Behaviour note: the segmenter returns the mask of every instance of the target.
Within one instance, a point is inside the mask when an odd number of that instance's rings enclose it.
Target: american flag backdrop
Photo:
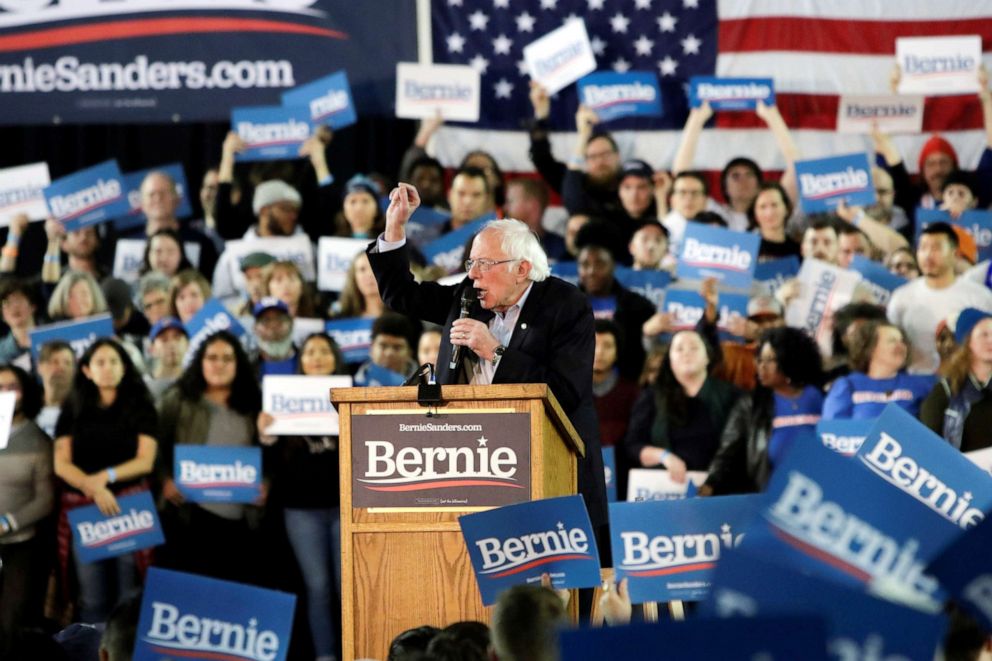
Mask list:
[[[661,118],[622,119],[606,125],[617,138],[624,156],[643,158],[657,168],[670,168],[687,112],[686,85],[692,75],[774,78],[779,109],[794,134],[804,159],[868,150],[868,137],[834,133],[839,97],[844,94],[888,94],[897,36],[981,35],[986,66],[992,69],[992,0],[576,0],[431,0],[433,62],[471,65],[481,72],[482,90],[480,123],[444,126],[432,148],[445,165],[456,165],[467,150],[480,147],[493,153],[505,171],[532,172],[523,120],[532,116],[522,48],[575,16],[585,21],[600,71],[654,71],[661,82],[664,114]],[[914,172],[920,147],[931,132],[941,132],[956,146],[963,167],[974,167],[986,143],[980,105],[975,95],[927,97],[923,136],[895,136],[909,169]],[[719,112],[700,140],[695,165],[702,170],[719,170],[733,156],[748,155],[768,170],[780,170],[784,163],[762,121],[749,112]],[[571,153],[577,97],[574,84],[552,98],[553,149],[562,161]]]

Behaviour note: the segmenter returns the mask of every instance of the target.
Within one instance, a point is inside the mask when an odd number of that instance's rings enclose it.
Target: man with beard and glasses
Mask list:
[[[599,121],[595,112],[581,105],[575,117],[578,134],[575,152],[568,162],[562,181],[562,201],[570,214],[583,213],[601,217],[614,217],[623,213],[618,195],[618,187],[621,170],[621,160],[618,145],[609,133],[594,130]]]

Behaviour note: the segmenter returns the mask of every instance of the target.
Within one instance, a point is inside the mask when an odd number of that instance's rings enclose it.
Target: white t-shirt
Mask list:
[[[887,312],[888,319],[906,331],[912,345],[910,372],[922,374],[934,374],[939,366],[935,335],[938,324],[952,314],[970,307],[992,312],[992,292],[971,280],[959,278],[949,287],[941,289],[933,289],[928,286],[924,277],[920,277],[895,290],[888,305]]]

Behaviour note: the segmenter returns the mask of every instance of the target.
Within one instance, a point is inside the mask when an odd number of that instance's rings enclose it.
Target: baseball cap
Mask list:
[[[243,272],[251,268],[262,268],[276,261],[275,257],[265,252],[253,252],[244,256],[240,262],[240,267]]]
[[[992,318],[992,314],[985,311],[974,308],[965,308],[959,315],[955,327],[955,339],[958,345],[964,344],[967,340],[971,332],[977,324],[987,318]]]
[[[298,191],[290,185],[280,180],[271,180],[259,184],[255,189],[252,204],[253,213],[257,216],[264,207],[280,202],[286,201],[295,204],[298,208],[302,203],[302,199]]]
[[[374,198],[378,200],[380,193],[378,186],[371,178],[361,174],[356,174],[347,181],[344,187],[343,198],[351,194],[357,192],[364,192],[369,194]]]
[[[747,317],[750,319],[772,316],[780,318],[783,314],[782,308],[779,302],[771,296],[761,295],[750,299],[747,306]]]
[[[636,176],[648,180],[649,182],[653,180],[654,171],[648,163],[639,159],[630,159],[623,162],[621,169],[621,181],[628,176]]]
[[[184,325],[177,317],[167,316],[162,318],[153,325],[149,333],[149,340],[152,342],[163,332],[170,329],[175,329],[181,331],[188,337],[188,333]]]
[[[269,296],[261,299],[253,308],[253,316],[257,318],[266,311],[272,309],[277,309],[288,315],[289,311],[288,307],[285,302],[275,297]]]

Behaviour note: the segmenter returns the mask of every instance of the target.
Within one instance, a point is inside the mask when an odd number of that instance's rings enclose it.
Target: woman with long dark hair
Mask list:
[[[148,237],[138,275],[143,277],[146,273],[154,271],[170,278],[182,271],[194,268],[185,253],[185,246],[178,231],[170,229],[160,229]]]
[[[102,338],[95,341],[80,358],[72,389],[57,421],[54,454],[54,471],[69,487],[63,492],[59,534],[60,556],[67,557],[70,538],[66,510],[94,503],[105,516],[120,514],[117,498],[148,488],[144,477],[152,471],[156,455],[157,416],[148,389],[126,352],[115,339]],[[75,565],[79,587],[80,619],[85,622],[104,622],[112,607],[124,596],[138,587],[138,566],[146,564],[150,555],[140,552],[140,558],[128,554],[90,564],[82,564],[76,555]]]
[[[272,415],[263,412],[257,417],[262,443],[268,446],[265,457],[273,476],[270,504],[277,504],[282,508],[286,531],[306,586],[308,618],[315,654],[319,660],[335,658],[339,625],[335,613],[340,609],[341,591],[341,564],[338,447],[338,436],[268,436],[263,431],[273,423]],[[315,333],[305,339],[299,352],[299,372],[304,375],[321,376],[347,373],[343,356],[335,341],[325,333]]]
[[[759,261],[766,261],[793,256],[800,257],[800,246],[786,234],[786,224],[792,213],[792,203],[784,188],[777,182],[762,182],[758,188],[758,193],[747,209],[748,229],[760,233]]]
[[[634,406],[623,445],[630,466],[663,467],[669,471],[673,480],[683,482],[687,471],[705,471],[719,446],[720,433],[739,391],[733,385],[710,376],[716,359],[713,348],[695,330],[682,330],[674,335],[664,359],[655,385],[644,389]]]
[[[168,503],[163,513],[164,523],[172,529],[166,529],[168,564],[182,570],[230,580],[248,581],[253,575],[251,560],[258,549],[249,522],[249,506],[237,503],[187,503],[173,480],[174,446],[182,444],[249,447],[257,444],[255,420],[261,405],[261,395],[249,360],[237,338],[226,331],[219,331],[203,341],[181,377],[163,396],[160,408],[161,420],[161,449],[158,473],[162,483],[162,495]]]
[[[780,462],[793,444],[800,442],[816,442],[815,429],[823,404],[822,384],[824,378],[821,355],[815,342],[804,332],[795,328],[781,327],[767,330],[759,339],[759,352],[756,358],[758,385],[753,393],[740,398],[730,413],[721,438],[720,447],[709,469],[708,478],[699,491],[700,495],[755,492],[764,488],[776,463]]]

